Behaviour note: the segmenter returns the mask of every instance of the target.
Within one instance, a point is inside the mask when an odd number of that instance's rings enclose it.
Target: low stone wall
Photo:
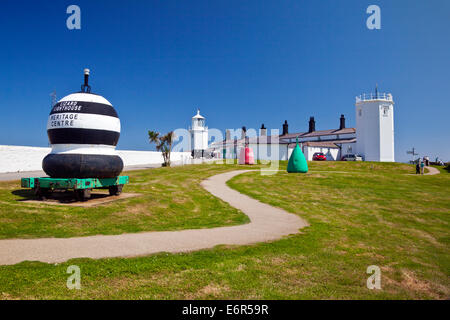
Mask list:
[[[42,170],[42,159],[50,152],[51,148],[39,147],[16,146],[0,145],[0,173],[12,172],[31,171]],[[158,164],[162,164],[163,160],[161,152],[148,151],[118,150],[118,153],[124,161],[125,166]],[[171,152],[171,162],[189,163],[190,159],[190,152]]]

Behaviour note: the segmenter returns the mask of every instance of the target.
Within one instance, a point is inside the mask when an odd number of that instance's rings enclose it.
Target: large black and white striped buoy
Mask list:
[[[117,154],[115,148],[118,142],[120,134],[120,122],[117,113],[109,101],[100,95],[92,94],[88,83],[89,69],[84,70],[85,78],[81,92],[71,94],[58,101],[53,107],[48,118],[47,131],[52,150],[43,160],[43,169],[48,176],[55,178],[107,178],[119,176],[123,168],[123,161]]]

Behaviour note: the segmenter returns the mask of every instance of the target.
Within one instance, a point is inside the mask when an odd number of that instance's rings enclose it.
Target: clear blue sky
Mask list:
[[[90,67],[93,92],[104,95],[116,108],[122,121],[122,131],[118,149],[152,150],[147,140],[147,129],[154,129],[163,132],[178,128],[187,128],[198,106],[211,128],[259,128],[263,122],[268,128],[280,128],[283,121],[288,120],[291,132],[307,130],[309,116],[315,116],[317,130],[338,127],[340,113],[346,114],[347,126],[355,126],[354,96],[373,91],[377,82],[381,91],[391,92],[395,100],[395,128],[396,160],[407,160],[406,150],[415,146],[421,155],[438,156],[450,161],[449,125],[450,65],[450,1],[399,1],[352,0],[338,1],[313,0],[307,1],[237,1],[231,0],[183,1],[79,1],[41,1],[1,0],[0,5],[0,144],[47,146],[46,123],[50,107],[50,93],[56,89],[58,99],[80,89],[83,68]],[[66,25],[66,7],[72,3],[81,7],[81,30],[67,30]],[[366,26],[366,8],[372,4],[380,5],[382,30],[369,30]]]

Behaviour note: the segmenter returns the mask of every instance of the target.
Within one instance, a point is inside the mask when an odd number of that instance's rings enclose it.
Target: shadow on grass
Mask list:
[[[445,170],[450,173],[450,165],[446,165],[448,166],[444,167],[444,171]]]
[[[50,194],[46,200],[40,200],[43,202],[56,202],[64,204],[75,203],[79,202],[76,197],[74,191],[55,191]],[[34,194],[33,190],[27,189],[18,189],[11,192],[15,196],[21,197],[17,201],[23,202],[24,201],[39,200],[39,198]],[[106,193],[92,193],[90,199],[86,202],[102,199],[108,197],[112,197]]]
[[[22,198],[17,201],[19,201],[36,200],[37,198],[33,191],[34,190],[26,189],[19,189],[17,190],[13,190],[11,193]]]

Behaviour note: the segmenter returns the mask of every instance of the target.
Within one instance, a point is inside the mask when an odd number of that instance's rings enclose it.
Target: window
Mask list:
[[[358,109],[358,115],[361,116],[362,116],[362,109]]]
[[[386,118],[389,114],[389,106],[383,106],[382,108],[384,118],[385,116]]]

